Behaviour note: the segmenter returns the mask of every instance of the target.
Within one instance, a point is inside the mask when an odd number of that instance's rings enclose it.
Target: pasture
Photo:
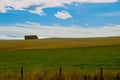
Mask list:
[[[58,38],[54,38],[37,40],[1,40],[0,43],[0,80],[49,80],[100,80],[98,79],[103,80],[103,78],[106,80],[119,80],[120,78],[119,71],[120,73],[120,37],[109,37],[105,38],[79,38],[81,39],[73,38],[61,38],[63,39]],[[100,75],[99,68],[103,67],[104,72],[105,73]],[[20,77],[20,68],[23,67],[24,69],[24,76],[22,73]],[[60,65],[62,68],[62,74],[60,75],[58,74]]]
[[[103,37],[99,38],[99,37],[97,38],[50,38],[46,39],[30,40],[0,40],[0,51],[13,50],[18,50],[33,49],[53,49],[60,48],[58,49],[63,48],[70,48],[85,47],[97,46],[116,45],[120,45],[120,37]]]
[[[13,71],[15,70],[18,71],[22,65],[25,69],[25,71],[29,71],[37,69],[41,70],[56,71],[61,66],[63,67],[64,71],[76,71],[80,70],[87,71],[93,71],[97,70],[102,66],[104,69],[109,70],[120,70],[120,45],[113,45],[109,46],[102,46],[86,47],[72,48],[54,49],[38,49],[24,50],[6,51],[1,51],[0,54],[0,72]]]

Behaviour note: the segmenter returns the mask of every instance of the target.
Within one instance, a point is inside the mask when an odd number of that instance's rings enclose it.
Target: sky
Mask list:
[[[0,0],[0,40],[7,39],[24,39],[24,36],[27,35],[37,35],[40,39],[45,38],[57,37],[62,38],[78,38],[97,37],[101,37],[116,36],[120,36],[120,0]]]

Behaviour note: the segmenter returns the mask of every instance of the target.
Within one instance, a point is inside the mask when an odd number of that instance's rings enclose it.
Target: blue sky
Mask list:
[[[66,37],[70,38],[75,37],[75,38],[84,37],[97,37],[116,36],[120,36],[120,1],[118,0],[105,0],[107,1],[101,0],[60,0],[62,1],[56,0],[51,0],[53,1],[45,0],[43,1],[41,0],[0,0],[1,4],[0,2],[0,39],[22,39],[24,35],[37,35],[40,37],[38,38],[57,37]]]

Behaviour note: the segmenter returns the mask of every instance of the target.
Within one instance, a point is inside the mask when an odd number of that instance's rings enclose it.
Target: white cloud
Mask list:
[[[4,40],[5,38],[5,40],[10,39],[23,39],[23,37],[17,37],[19,36],[15,37],[4,35],[0,35],[0,39]]]
[[[73,17],[66,11],[62,11],[64,10],[61,11],[56,13],[54,16],[56,16],[56,18],[63,19],[67,19]]]
[[[3,6],[0,5],[0,13],[6,13],[7,9]]]
[[[29,10],[29,12],[34,13],[40,15],[45,15],[45,14],[39,7],[34,10]]]
[[[6,6],[10,6],[11,7],[15,10],[24,10],[37,14],[41,15],[39,14],[43,14],[43,13],[42,9],[50,7],[64,6],[64,3],[69,4],[71,4],[73,2],[82,2],[97,3],[107,3],[116,2],[119,0],[0,0],[0,12],[4,13],[7,12],[8,8],[7,10]]]
[[[24,35],[38,35],[40,39],[41,38],[57,37],[66,38],[74,38],[89,37],[99,37],[114,36],[120,36],[120,25],[113,25],[105,26],[97,28],[90,28],[76,27],[78,26],[74,27],[70,27],[56,26],[53,27],[49,26],[43,26],[37,23],[36,23],[26,22],[28,23],[14,25],[12,26],[0,26],[0,39],[23,39]]]

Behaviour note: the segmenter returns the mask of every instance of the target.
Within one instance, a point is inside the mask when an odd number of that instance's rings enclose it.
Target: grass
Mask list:
[[[108,46],[97,46],[89,47],[71,48],[53,49],[39,49],[27,50],[23,50],[5,51],[0,51],[0,72],[19,71],[19,70],[22,65],[25,69],[25,71],[30,71],[36,69],[52,71],[54,71],[58,70],[59,66],[62,66],[64,71],[77,71],[81,70],[86,71],[93,71],[98,70],[101,66],[106,70],[120,70],[120,45],[110,45]]]
[[[102,38],[50,38],[46,39],[32,40],[0,40],[0,51],[9,50],[16,50],[31,49],[48,49],[63,48],[70,48],[83,47],[98,46],[113,45],[117,45],[119,44],[120,46],[120,37],[104,37]]]
[[[20,74],[16,73],[12,73],[4,74],[0,75],[0,80],[120,80],[120,73],[105,73],[102,75],[102,79],[100,79],[100,74],[98,73],[94,73],[90,74],[86,73],[76,72],[69,73],[67,72],[63,72],[61,76],[60,76],[58,72],[50,73],[51,72],[46,72],[42,73],[39,71],[35,71],[34,73],[34,71],[31,73],[25,73],[22,79],[21,78]]]
[[[61,65],[62,69],[62,80],[99,80],[100,76],[99,69],[101,67],[103,67],[104,72],[102,77],[106,80],[120,80],[120,37],[110,37],[106,38],[84,38],[80,39],[66,38],[61,39],[57,38],[46,39],[38,40],[1,40],[0,43],[0,80],[22,80],[20,76],[20,68],[23,67],[25,72],[23,76],[24,80],[60,80],[59,77],[59,68]]]

